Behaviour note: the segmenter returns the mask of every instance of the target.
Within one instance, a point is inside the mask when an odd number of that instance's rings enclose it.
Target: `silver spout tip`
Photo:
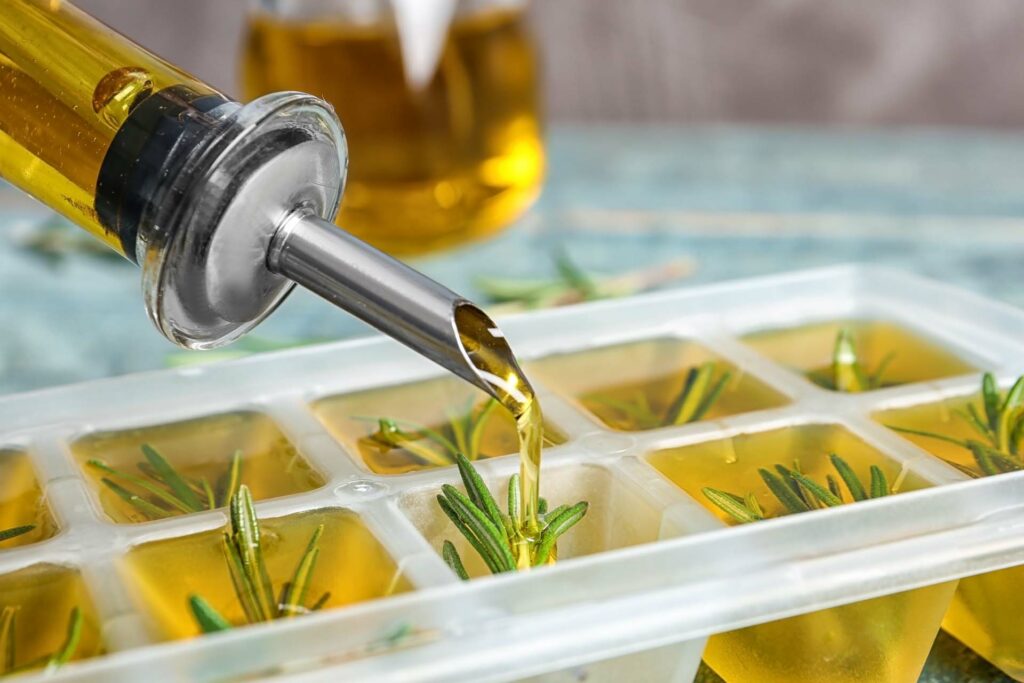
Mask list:
[[[533,390],[521,369],[503,333],[496,323],[479,308],[467,300],[460,300],[453,308],[453,332],[463,359],[469,373],[468,380],[488,393],[502,403],[527,404],[533,395]]]

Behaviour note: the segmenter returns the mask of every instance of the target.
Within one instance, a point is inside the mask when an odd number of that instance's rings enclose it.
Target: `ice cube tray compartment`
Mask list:
[[[318,401],[437,379],[438,370],[388,340],[376,338],[270,354],[230,363],[133,376],[0,399],[0,446],[20,449],[32,458],[62,533],[45,543],[0,552],[0,574],[42,562],[79,566],[98,613],[109,655],[69,668],[59,676],[82,681],[158,672],[204,680],[272,671],[297,660],[347,678],[401,671],[412,680],[507,680],[590,666],[596,675],[657,647],[672,663],[663,673],[683,675],[694,666],[706,635],[943,582],[1024,562],[1024,477],[1012,474],[975,482],[871,420],[872,413],[890,402],[976,387],[977,373],[854,395],[827,393],[743,342],[750,331],[845,317],[885,319],[917,329],[974,368],[995,370],[1004,379],[1021,368],[1024,314],[927,281],[875,268],[847,267],[750,280],[530,314],[502,321],[503,331],[528,367],[563,355],[666,338],[700,345],[781,400],[691,424],[631,432],[613,430],[581,408],[573,391],[539,373],[535,380],[548,419],[565,438],[545,451],[543,493],[557,504],[590,496],[592,513],[576,542],[565,538],[565,561],[542,571],[459,582],[439,558],[436,545],[446,533],[429,501],[441,484],[458,478],[452,467],[383,475],[366,468],[351,441],[328,430],[317,411]],[[224,635],[158,644],[145,609],[122,564],[148,543],[170,542],[221,528],[227,520],[222,509],[138,524],[115,524],[101,511],[78,463],[75,444],[88,435],[241,412],[264,414],[324,481],[318,488],[256,502],[260,518],[285,517],[319,509],[343,509],[357,515],[409,582],[409,592],[279,623],[249,627]],[[647,462],[649,453],[809,422],[838,424],[880,452],[938,486],[878,501],[730,529]],[[479,461],[481,473],[498,488],[516,468],[516,457],[509,454]],[[388,636],[405,624],[413,633],[393,650]],[[886,566],[885,572],[850,572],[849,567]],[[804,538],[819,540],[809,552]]]

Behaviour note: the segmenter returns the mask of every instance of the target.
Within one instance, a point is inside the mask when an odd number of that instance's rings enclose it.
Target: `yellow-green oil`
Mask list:
[[[730,683],[780,683],[833,681],[911,683],[917,680],[957,582],[951,582],[829,609],[713,636],[704,655],[708,664]],[[753,493],[769,518],[785,511],[758,474],[758,469],[781,464],[799,469],[816,481],[824,481],[826,474],[835,474],[827,455],[838,453],[864,482],[868,481],[871,464],[882,468],[894,493],[926,487],[926,483],[839,425],[813,424],[738,435],[732,438],[657,451],[648,456],[648,462],[728,525],[735,521],[707,500],[700,490],[708,486],[740,495]]]
[[[437,467],[402,447],[390,447],[371,437],[378,429],[377,418],[390,418],[409,430],[421,426],[450,435],[452,422],[463,423],[470,415],[477,415],[484,409],[489,398],[463,381],[452,378],[443,378],[323,398],[314,403],[314,411],[330,433],[353,453],[357,453],[367,468],[378,474],[401,474]],[[481,459],[503,456],[517,453],[519,446],[516,424],[510,413],[499,407],[489,413],[481,429],[477,457]],[[564,442],[564,437],[554,426],[547,424],[544,428],[545,441],[550,444]],[[417,442],[443,454],[447,453],[426,439],[421,439]]]
[[[948,632],[1016,680],[1024,681],[1024,629],[1021,616],[1024,612],[1024,568],[1018,567],[962,579],[943,624]],[[959,439],[977,439],[978,435],[960,414],[971,403],[984,415],[979,395],[946,398],[938,402],[883,411],[874,414],[873,418],[881,424],[932,432]],[[963,447],[941,440],[912,434],[900,433],[901,437],[909,440],[933,455],[951,464],[969,476],[978,477],[984,476],[971,453]]]
[[[529,370],[547,386],[573,400],[610,428],[622,431],[636,431],[663,426],[640,419],[622,404],[638,406],[656,416],[665,416],[670,405],[683,388],[688,370],[708,362],[715,363],[715,378],[726,372],[730,373],[730,378],[721,394],[703,418],[707,420],[785,405],[787,398],[695,342],[668,338],[610,346],[581,352],[553,355],[529,364]]]
[[[239,412],[133,429],[92,434],[77,440],[72,446],[72,451],[106,514],[117,523],[140,523],[151,519],[136,507],[111,491],[101,480],[108,475],[86,463],[92,459],[98,459],[119,470],[141,476],[138,463],[145,461],[141,448],[144,443],[153,446],[183,476],[215,482],[226,472],[236,449],[242,452],[242,483],[247,485],[257,500],[304,492],[323,486],[325,479],[295,449],[269,417],[255,412]]]
[[[0,576],[0,608],[12,607],[17,609],[16,618],[14,663],[15,668],[51,655],[60,649],[67,635],[69,617],[75,606],[81,610],[83,619],[81,639],[71,660],[85,659],[102,653],[104,649],[101,641],[99,618],[79,572],[72,568],[54,564],[37,564]]]
[[[342,509],[324,509],[278,518],[260,519],[263,556],[276,594],[289,579],[319,524],[325,525],[318,560],[309,585],[310,603],[327,591],[331,594],[322,609],[330,609],[410,590],[410,585],[386,550],[355,513]],[[147,616],[155,637],[168,640],[193,637],[200,633],[189,607],[189,596],[200,595],[235,626],[246,624],[242,608],[238,602],[226,562],[222,529],[214,529],[207,532],[147,543],[131,550],[120,562],[120,570],[140,610]]]
[[[199,93],[213,93],[210,88],[134,44],[64,1],[54,0],[4,0],[0,8],[0,175],[93,234],[114,250],[124,253],[119,237],[99,220],[95,203],[100,169],[114,136],[136,106],[151,95],[172,85],[184,85]]]
[[[843,328],[851,331],[860,364],[868,374],[874,373],[891,353],[891,359],[881,377],[881,385],[885,387],[934,380],[972,373],[975,368],[952,352],[915,332],[888,321],[848,319],[832,321],[791,328],[763,330],[746,336],[743,341],[767,357],[806,375],[812,380],[829,374],[837,336]]]
[[[28,454],[21,451],[0,449],[0,531],[30,525],[34,527],[31,531],[9,539],[0,543],[0,550],[31,544],[51,537],[57,532],[57,526],[48,508]]]

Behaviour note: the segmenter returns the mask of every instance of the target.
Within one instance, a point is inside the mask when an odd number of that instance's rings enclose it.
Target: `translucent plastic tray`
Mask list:
[[[885,319],[903,325],[936,342],[976,368],[995,371],[1003,382],[1024,371],[1024,313],[939,284],[872,267],[842,267],[676,291],[507,318],[500,324],[522,360],[630,341],[674,337],[695,341],[775,391],[783,400],[776,407],[688,425],[629,433],[609,430],[566,395],[536,379],[547,419],[566,436],[565,443],[545,450],[543,494],[556,502],[591,501],[586,522],[567,536],[560,564],[539,571],[459,582],[437,553],[438,539],[425,537],[439,515],[429,502],[442,483],[459,483],[453,467],[396,475],[375,475],[326,430],[310,406],[323,397],[437,377],[438,370],[388,339],[374,338],[270,354],[225,364],[139,375],[0,398],[0,446],[29,452],[61,531],[49,540],[0,553],[0,575],[41,561],[78,567],[96,605],[108,654],[65,667],[54,680],[221,680],[289,674],[299,679],[439,681],[500,681],[542,676],[547,680],[578,680],[584,669],[591,680],[691,680],[707,635],[1024,563],[1024,473],[971,480],[869,419],[877,408],[977,390],[978,372],[849,396],[820,389],[789,368],[773,363],[740,340],[750,331],[841,318]],[[221,510],[140,524],[114,524],[104,515],[70,450],[83,435],[240,411],[265,413],[328,483],[314,491],[258,502],[261,519],[322,507],[342,507],[357,512],[414,586],[408,593],[298,618],[191,640],[153,643],[151,624],[127,586],[119,559],[136,544],[225,526]],[[661,448],[708,441],[733,434],[811,423],[840,425],[935,487],[917,492],[739,527],[726,526],[647,463],[644,456]],[[479,470],[497,488],[517,469],[517,458],[509,455],[479,462]]]

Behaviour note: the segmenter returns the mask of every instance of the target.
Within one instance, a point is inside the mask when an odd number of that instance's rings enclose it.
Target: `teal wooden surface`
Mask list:
[[[883,263],[939,279],[1024,307],[1024,283],[1020,266],[1024,240],[1024,135],[934,130],[889,132],[730,128],[601,128],[557,128],[550,133],[550,177],[540,203],[512,229],[493,239],[416,262],[419,267],[454,288],[474,297],[477,275],[538,276],[552,273],[551,254],[562,247],[586,270],[605,274],[638,268],[689,255],[697,269],[681,286],[852,261]],[[10,188],[0,189],[0,394],[162,367],[176,351],[155,332],[142,310],[137,271],[126,262],[82,252],[49,259],[26,247],[54,217]],[[291,298],[256,334],[271,343],[302,339],[338,339],[368,332],[362,325],[301,291]],[[1008,680],[946,636],[939,641],[922,680],[932,683]]]

